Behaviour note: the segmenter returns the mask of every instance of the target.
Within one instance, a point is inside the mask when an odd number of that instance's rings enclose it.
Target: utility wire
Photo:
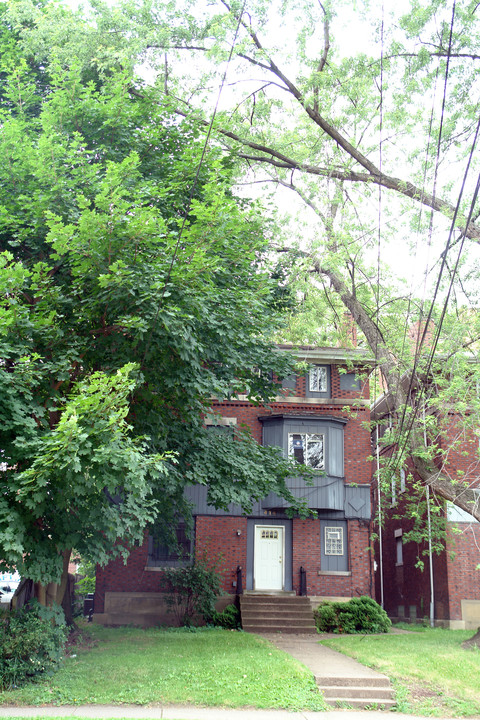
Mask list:
[[[466,230],[472,218],[480,190],[480,176],[479,174],[470,206],[466,226],[462,233],[462,237],[455,265],[451,276],[447,295],[443,303],[440,320],[436,328],[434,340],[429,355],[424,375],[428,378],[438,345],[441,330],[446,313],[455,277],[457,273],[466,238]],[[479,118],[475,134],[457,201],[445,249],[443,253],[443,259],[437,284],[435,296],[438,291],[440,281],[446,262],[446,258],[455,228],[456,221],[470,168],[480,131],[480,118]],[[400,449],[400,456],[406,448],[409,435],[420,412],[420,406],[425,396],[425,387],[422,385],[417,396],[414,409],[407,426],[402,447]],[[400,435],[404,428],[400,425],[398,433]],[[431,308],[427,320],[429,324],[431,317]],[[405,406],[403,419],[407,410]],[[410,388],[412,387],[412,373]],[[425,334],[422,339],[423,344]]]
[[[376,431],[376,464],[377,486],[378,516],[379,569],[380,583],[381,607],[384,607],[383,551],[383,532],[382,497],[380,477],[380,468],[378,426],[377,424]],[[382,2],[381,41],[380,86],[380,95],[379,162],[380,178],[382,174],[383,152],[383,86],[384,54],[384,6]],[[380,181],[378,192],[378,233],[377,256],[377,280],[376,303],[376,323],[378,328],[380,320],[379,314],[380,310],[380,298],[379,300],[380,286],[381,246],[382,216],[382,184]],[[378,363],[378,351],[379,333],[377,332],[375,336],[375,367]],[[374,391],[374,403],[376,402],[377,382],[375,380]]]
[[[420,331],[417,335],[413,366],[410,374],[408,390],[406,394],[407,400],[411,395],[422,348],[426,339],[431,318],[445,265],[445,258],[450,246],[452,230],[449,234],[443,260],[438,277],[433,298],[421,337],[419,342]],[[444,121],[450,61],[456,5],[454,0],[452,10],[449,33],[449,41],[443,88],[442,104],[435,164],[433,195],[435,195],[437,181]],[[416,417],[416,411],[408,422],[407,431],[403,447],[397,457],[390,461],[387,466],[393,474],[398,466]],[[398,435],[402,434],[406,422],[407,404],[403,406],[402,414],[398,430]],[[433,210],[430,214],[429,233],[429,241],[430,243],[433,231]],[[460,195],[454,217],[457,215],[461,194]],[[421,312],[419,323],[423,317]],[[404,341],[406,336],[406,326],[405,328]],[[424,177],[426,172],[426,163],[425,165]],[[461,193],[463,193],[463,183]],[[398,381],[401,382],[401,376]],[[469,159],[468,168],[470,163]]]

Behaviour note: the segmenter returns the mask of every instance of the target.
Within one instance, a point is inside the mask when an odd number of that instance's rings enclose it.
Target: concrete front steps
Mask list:
[[[394,693],[389,678],[385,676],[356,678],[352,677],[323,677],[315,676],[316,684],[323,693],[327,703],[337,708],[372,709],[379,709],[390,710],[395,706]]]
[[[242,625],[244,631],[261,634],[278,632],[294,634],[317,634],[311,606],[309,599],[303,596],[298,596],[293,593],[266,594],[254,592],[247,592],[239,596]]]

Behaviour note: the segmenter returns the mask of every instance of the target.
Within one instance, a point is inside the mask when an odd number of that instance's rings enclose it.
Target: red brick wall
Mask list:
[[[198,516],[196,522],[196,543],[195,552],[197,557],[206,558],[222,577],[222,589],[229,594],[235,593],[236,569],[238,565],[243,566],[245,583],[247,529],[247,519],[242,517],[216,517]],[[105,592],[158,592],[162,591],[162,573],[158,570],[146,569],[148,556],[148,545],[146,541],[143,546],[133,548],[126,564],[120,559],[112,560],[105,568],[97,567],[97,576],[95,598],[95,613],[103,612]],[[237,535],[237,531],[241,531],[241,535]]]
[[[136,546],[132,548],[126,564],[121,557],[111,561],[103,568],[97,565],[96,578],[95,601],[95,612],[100,613],[104,611],[104,600],[106,591],[117,592],[121,591],[138,592],[158,592],[162,590],[161,579],[161,573],[153,571],[145,571],[148,554],[148,544],[146,541],[141,547]]]
[[[236,572],[237,566],[241,566],[243,570],[243,580],[245,584],[247,549],[247,519],[242,517],[229,517],[197,516],[196,527],[196,556],[200,558],[205,557],[221,576],[223,590],[228,593],[235,593]]]
[[[461,600],[480,599],[480,569],[476,569],[480,562],[480,524],[457,523],[453,524],[461,533],[452,532],[452,524],[449,528],[446,558],[448,577],[449,611],[449,618],[455,620],[462,619],[461,610]]]
[[[442,434],[439,439],[440,445],[445,452],[444,461],[444,468],[451,477],[462,482],[466,481],[473,486],[480,486],[480,467],[479,436],[472,428],[463,426],[457,415],[450,413],[443,419],[441,426]]]
[[[415,606],[418,618],[429,617],[431,592],[428,557],[424,553],[427,545],[410,542],[403,545],[403,565],[396,566],[395,529],[402,529],[405,535],[412,527],[414,522],[405,517],[401,495],[399,493],[397,506],[387,512],[383,534],[384,582],[385,609],[390,616],[397,617],[398,605],[404,605],[405,617],[409,617],[410,606]],[[459,535],[449,532],[447,536],[446,551],[433,555],[435,618],[439,620],[461,620],[461,599],[480,599],[480,572],[475,569],[480,562],[480,524],[457,523],[463,532]],[[480,485],[480,460],[478,435],[470,428],[464,428],[454,413],[448,413],[441,423],[441,434],[437,439],[444,452],[442,470],[452,478],[461,482],[466,481],[473,486]],[[376,572],[376,599],[380,602],[380,572]],[[418,556],[425,562],[424,570],[415,567]],[[378,564],[379,555],[377,542],[375,554]]]
[[[238,425],[245,425],[249,427],[254,438],[260,443],[262,442],[262,424],[258,418],[269,414],[284,413],[314,413],[318,417],[325,416],[348,417],[348,421],[345,427],[344,442],[345,466],[345,483],[371,483],[372,467],[371,462],[365,459],[371,455],[371,441],[369,429],[365,425],[370,419],[370,411],[368,407],[358,406],[349,416],[341,405],[329,402],[323,398],[319,404],[311,403],[271,402],[268,407],[262,406],[256,407],[245,401],[235,401],[219,403],[213,403],[214,410],[225,417],[236,417]],[[332,399],[361,399],[368,398],[368,381],[363,381],[361,391],[341,391],[339,366],[331,365],[331,389]],[[305,391],[306,381],[305,376],[297,377],[297,385],[295,393],[298,397],[305,397]]]
[[[403,565],[396,565],[396,545],[395,530],[402,529],[405,534],[412,528],[413,521],[403,518],[399,520],[386,521],[382,537],[383,556],[384,606],[387,613],[390,617],[398,617],[398,606],[402,605],[404,609],[404,618],[410,619],[410,608],[414,606],[415,610],[412,619],[419,619],[428,618],[430,614],[430,601],[431,593],[430,584],[429,561],[428,556],[423,554],[427,547],[425,543],[419,544],[411,542],[402,544],[403,558]],[[446,560],[445,553],[433,555],[434,584],[435,588],[435,618],[440,619],[448,619],[448,590]],[[377,569],[375,576],[376,584],[376,601],[381,602],[380,581],[380,559],[377,542],[375,550]],[[417,561],[419,557],[424,561],[424,568],[417,567]]]
[[[293,569],[294,591],[299,592],[299,567],[304,566],[307,573],[307,595],[329,595],[347,596],[370,595],[372,591],[371,564],[368,527],[355,520],[348,521],[348,551],[350,575],[317,575],[321,568],[321,544],[320,519],[293,519],[292,537],[293,541]],[[235,593],[236,569],[239,564],[242,568],[244,584],[246,576],[247,538],[247,518],[238,517],[197,516],[196,525],[196,557],[206,557],[222,577],[222,589],[229,594]],[[121,559],[116,559],[103,568],[98,568],[95,601],[95,613],[103,612],[105,591],[158,592],[162,590],[162,574],[158,571],[146,570],[147,558],[147,542],[141,547],[134,547],[125,566]]]
[[[350,520],[347,525],[348,539],[348,568],[351,575],[318,574],[321,569],[321,543],[320,520],[310,520],[293,519],[293,572],[294,590],[299,593],[299,574],[301,565],[306,570],[307,584],[307,596],[348,596],[371,595],[373,591],[373,583],[369,534],[369,527],[356,520]]]
[[[369,542],[369,529],[356,521],[349,521],[348,526],[349,537],[348,542],[350,576],[318,575],[320,567],[320,522],[315,520],[304,521],[296,519],[293,524],[293,577],[298,584],[300,564],[307,568],[308,594],[345,596],[371,593],[370,568],[370,557],[367,549]],[[229,593],[234,592],[235,570],[239,564],[244,570],[244,583],[246,574],[247,540],[247,518],[197,516],[196,521],[196,552],[198,556],[218,559],[218,569],[223,578],[223,589]],[[105,591],[157,592],[161,590],[161,572],[145,570],[147,563],[147,544],[140,548],[134,548],[126,565],[120,560],[113,561],[105,568],[98,568],[95,602],[95,612],[102,613]],[[300,404],[289,402],[273,402],[267,407],[256,407],[245,401],[235,401],[213,404],[214,409],[225,417],[236,417],[238,425],[244,424],[250,427],[253,436],[258,442],[262,442],[262,425],[258,417],[265,414],[305,412],[338,417],[347,417],[342,405],[323,398],[318,404],[314,402]],[[371,463],[365,459],[371,454],[369,431],[361,425],[370,418],[368,407],[359,407],[349,416],[345,429],[345,474],[347,483],[371,483]],[[331,365],[331,383],[332,399],[343,399],[348,400],[368,398],[368,382],[364,382],[361,391],[340,391],[340,374],[337,366]],[[296,390],[285,393],[305,397],[305,377],[298,377]]]

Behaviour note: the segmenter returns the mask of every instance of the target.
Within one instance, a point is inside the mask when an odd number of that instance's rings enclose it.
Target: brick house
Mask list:
[[[413,526],[413,520],[406,517],[404,510],[410,484],[416,480],[412,464],[407,460],[404,466],[398,468],[392,481],[392,490],[384,516],[384,524],[380,534],[380,541],[375,544],[376,570],[375,574],[376,600],[383,605],[391,619],[411,621],[429,619],[433,624],[446,626],[456,629],[476,629],[480,624],[480,556],[480,524],[469,514],[449,503],[443,502],[440,510],[446,529],[445,548],[439,553],[429,552],[428,542],[406,542],[405,537]],[[441,419],[441,431],[436,439],[440,452],[445,451],[442,471],[451,477],[468,481],[471,485],[480,487],[480,469],[479,436],[474,430],[464,427],[454,410],[449,410]],[[393,419],[388,412],[388,396],[382,396],[372,409],[372,418],[384,421],[384,430]],[[424,562],[423,570],[416,566],[419,556]],[[389,454],[388,445],[384,445],[381,452]],[[378,506],[378,489],[375,488],[374,497]],[[428,529],[428,517],[423,519]]]
[[[236,596],[239,568],[244,592],[306,593],[313,604],[327,598],[343,598],[374,593],[373,559],[370,544],[371,443],[368,422],[370,418],[368,381],[358,378],[354,371],[366,366],[365,354],[357,349],[295,347],[298,358],[309,365],[304,375],[287,378],[279,389],[278,397],[267,406],[255,407],[243,395],[225,402],[212,402],[212,412],[217,415],[216,427],[231,428],[241,424],[248,425],[257,442],[282,448],[283,452],[322,471],[311,487],[298,478],[292,478],[288,484],[294,495],[304,499],[317,516],[305,520],[298,517],[288,518],[286,501],[272,493],[255,504],[247,517],[240,507],[232,504],[226,512],[208,505],[205,486],[187,488],[194,520],[193,538],[186,538],[178,527],[179,542],[192,552],[217,560],[224,592],[223,605]],[[94,621],[111,624],[172,622],[162,603],[161,582],[162,568],[180,563],[178,556],[169,554],[168,549],[156,547],[154,538],[149,537],[142,546],[133,548],[126,565],[118,559],[97,570]]]

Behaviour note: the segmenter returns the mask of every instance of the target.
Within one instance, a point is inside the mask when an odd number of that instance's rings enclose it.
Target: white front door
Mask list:
[[[255,590],[282,590],[284,586],[284,527],[256,525],[255,530],[254,565],[254,586]]]

